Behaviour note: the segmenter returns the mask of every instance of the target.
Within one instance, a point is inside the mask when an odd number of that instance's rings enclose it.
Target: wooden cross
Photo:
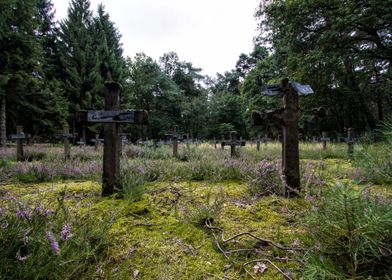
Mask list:
[[[94,150],[97,151],[100,144],[104,143],[104,139],[100,139],[99,136],[99,134],[96,134],[95,137],[95,139],[91,139],[91,142],[94,143]]]
[[[321,142],[322,140],[323,150],[326,150],[327,148],[327,141],[330,141],[330,138],[328,137],[328,133],[324,131],[322,133],[322,137],[320,138]]]
[[[350,157],[353,156],[354,152],[354,144],[355,140],[354,138],[355,132],[355,128],[348,128],[347,131],[347,140],[348,150],[348,154]]]
[[[70,143],[69,139],[73,138],[77,135],[75,134],[70,134],[69,131],[69,126],[67,125],[66,124],[63,128],[63,133],[56,136],[63,138],[64,144],[64,158],[65,160],[69,160],[70,158]]]
[[[24,160],[23,141],[29,140],[28,139],[32,136],[29,134],[24,134],[23,130],[23,126],[17,126],[16,129],[16,134],[12,134],[7,137],[11,140],[16,140],[17,146],[17,151],[16,149],[17,154],[16,155],[17,161],[22,161]]]
[[[78,117],[88,123],[104,123],[104,143],[103,166],[103,182],[102,196],[107,196],[112,194],[117,190],[122,190],[120,175],[120,157],[121,149],[120,124],[126,123],[137,124],[146,124],[148,117],[146,110],[120,110],[120,95],[122,88],[120,84],[116,82],[106,82],[105,85],[106,90],[105,95],[105,106],[104,110],[98,111],[81,111]]]
[[[173,130],[173,134],[172,138],[173,142],[173,155],[174,157],[178,157],[178,134],[177,136],[178,130],[178,125],[174,125]]]
[[[233,131],[231,133],[231,138],[229,141],[225,140],[221,142],[221,143],[223,150],[225,145],[230,146],[230,151],[231,158],[237,157],[238,155],[236,152],[236,146],[242,147],[240,146],[245,146],[246,142],[241,140],[237,140],[237,132]]]
[[[298,101],[299,94],[304,95],[312,94],[314,92],[309,85],[304,85],[284,79],[281,84],[275,85],[268,85],[264,87],[264,94],[268,96],[277,96],[283,98],[284,107],[274,110],[261,113],[262,112],[252,112],[252,119],[253,125],[262,125],[269,121],[275,121],[283,127],[282,157],[282,168],[288,190],[283,190],[284,194],[288,196],[296,195],[300,190],[299,157],[298,123],[300,111]]]

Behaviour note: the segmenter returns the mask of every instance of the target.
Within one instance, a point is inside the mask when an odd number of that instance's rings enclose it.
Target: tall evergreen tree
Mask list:
[[[95,43],[93,18],[89,0],[72,0],[68,9],[68,17],[60,23],[59,43],[59,47],[62,70],[61,79],[66,97],[70,105],[70,116],[73,120],[77,111],[87,109],[101,109],[103,106],[103,98],[100,90],[103,83],[100,72],[100,66],[97,48],[94,44]],[[86,131],[83,125],[76,123],[75,126],[78,133],[84,140]]]
[[[36,32],[38,27],[36,1],[34,0],[0,0],[0,9],[2,12],[0,19],[0,120],[0,145],[5,146],[7,129],[6,120],[7,115],[9,126],[13,127],[17,124],[25,124],[28,119],[27,113],[32,107],[27,99],[33,95],[38,88],[39,78],[39,58],[41,49],[39,43],[36,39]]]

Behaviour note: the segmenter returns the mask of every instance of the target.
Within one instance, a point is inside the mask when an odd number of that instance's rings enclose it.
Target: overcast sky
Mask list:
[[[253,47],[252,40],[256,33],[257,23],[253,16],[255,10],[260,0],[110,0],[91,0],[91,8],[95,11],[99,3],[103,3],[112,20],[122,35],[122,40],[124,51],[124,55],[133,57],[137,52],[142,52],[156,60],[166,52],[173,51],[179,55],[180,60],[192,62],[194,66],[203,68],[205,74],[214,76],[217,72],[221,73],[233,69],[238,58],[241,53],[250,53]],[[69,0],[52,0],[56,10],[56,19],[62,19],[66,17]]]

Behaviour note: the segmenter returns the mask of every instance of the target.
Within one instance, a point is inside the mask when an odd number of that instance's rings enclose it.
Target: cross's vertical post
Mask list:
[[[104,123],[104,138],[103,171],[103,186],[102,195],[105,196],[113,194],[116,188],[121,190],[120,177],[120,147],[119,123]],[[109,111],[114,110],[120,110],[120,95],[122,88],[120,84],[115,82],[106,82],[105,85],[106,89],[105,96],[105,110]]]
[[[237,139],[237,133],[234,131],[231,132],[231,137],[230,141],[231,139],[230,152],[231,158],[235,158],[237,156],[236,153],[236,149],[235,151],[236,145],[234,143]]]
[[[174,125],[173,142],[173,155],[174,157],[178,157],[178,138],[177,134],[178,126],[176,125]]]
[[[327,140],[328,136],[327,132],[323,131],[322,134],[322,140],[323,150],[326,150],[327,148]]]
[[[293,88],[289,82],[288,84],[288,80],[284,80],[282,84],[284,93],[283,100],[285,111],[285,116],[284,118],[285,124],[283,127],[283,140],[282,144],[283,160],[282,165],[285,178],[287,186],[291,189],[286,191],[289,195],[300,189],[299,155],[298,125],[299,113],[298,93]]]
[[[17,161],[23,161],[24,159],[23,143],[23,139],[22,138],[18,138],[16,141],[17,145]],[[23,135],[23,126],[18,126],[17,125],[16,130],[17,135]]]
[[[95,144],[94,142],[95,145],[94,150],[97,151],[98,150],[99,142],[99,134],[95,134]]]
[[[69,160],[70,158],[70,148],[69,131],[69,127],[70,126],[66,125],[63,127],[63,131],[64,149],[64,158],[65,160]]]
[[[348,134],[347,136],[348,154],[351,157],[353,155],[354,151],[354,138],[355,128],[348,128],[347,132]]]

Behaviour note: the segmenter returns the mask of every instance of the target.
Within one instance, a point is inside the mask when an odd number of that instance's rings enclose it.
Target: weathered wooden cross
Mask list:
[[[17,126],[16,129],[16,134],[10,134],[8,138],[11,140],[16,140],[17,146],[17,151],[16,149],[17,155],[16,153],[17,161],[23,161],[24,159],[23,142],[29,139],[30,138],[30,134],[24,134],[23,130],[23,126]]]
[[[298,96],[311,94],[314,92],[309,85],[304,85],[284,79],[281,84],[273,85],[268,85],[264,87],[264,94],[268,96],[274,96],[283,97],[283,101],[284,107],[275,110],[264,112],[252,112],[252,119],[253,125],[260,125],[264,124],[268,121],[274,121],[280,124],[283,128],[282,157],[282,168],[287,188],[283,193],[288,196],[296,195],[300,190],[299,157],[298,123],[300,112],[298,100]]]
[[[328,138],[328,133],[324,131],[322,133],[322,137],[320,138],[321,142],[322,140],[323,150],[326,150],[327,148],[327,141],[330,141],[331,140],[329,136]]]
[[[236,146],[242,147],[240,146],[245,146],[246,142],[241,140],[238,140],[237,137],[238,136],[237,132],[233,131],[230,133],[231,137],[230,140],[225,140],[221,142],[221,143],[223,150],[225,145],[230,146],[230,152],[231,158],[237,157],[238,155],[236,152]]]
[[[100,144],[104,143],[104,139],[100,139],[99,136],[99,134],[96,134],[95,137],[95,139],[93,139],[89,140],[93,143],[94,143],[94,150],[97,151]]]
[[[104,110],[96,111],[82,111],[79,113],[79,117],[88,123],[104,123],[104,143],[103,166],[103,182],[102,196],[107,196],[112,194],[117,190],[122,189],[120,175],[120,159],[121,149],[120,124],[128,123],[135,124],[146,124],[148,117],[146,110],[120,110],[120,95],[122,88],[120,84],[116,82],[106,82],[105,85],[106,89],[105,96],[105,106]]]
[[[74,138],[77,135],[75,134],[70,134],[69,131],[69,126],[67,125],[66,124],[63,128],[63,133],[61,134],[57,134],[56,136],[63,139],[64,143],[64,158],[65,160],[69,160],[70,158],[70,139]]]

